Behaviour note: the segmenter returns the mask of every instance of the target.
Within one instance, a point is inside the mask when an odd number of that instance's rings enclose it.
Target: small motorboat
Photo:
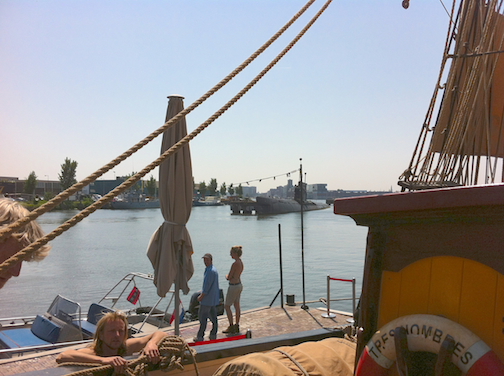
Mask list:
[[[86,312],[83,312],[80,304],[58,294],[45,313],[26,317],[17,317],[0,319],[0,358],[8,358],[15,354],[21,354],[29,352],[38,352],[92,341],[98,320],[106,313],[118,309],[118,304],[124,301],[133,304],[133,308],[119,309],[126,314],[129,325],[129,334],[146,333],[170,326],[173,320],[172,313],[168,311],[173,299],[173,290],[167,305],[161,310],[162,302],[167,298],[159,298],[153,305],[142,305],[140,299],[140,288],[144,288],[143,282],[148,281],[147,286],[152,285],[153,275],[135,272],[131,272],[126,275],[99,300],[95,303],[90,304]]]

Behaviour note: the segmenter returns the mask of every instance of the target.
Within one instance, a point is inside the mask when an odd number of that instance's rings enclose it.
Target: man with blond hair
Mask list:
[[[0,242],[0,264],[13,256],[21,250],[45,235],[36,221],[32,221],[22,227],[4,240]],[[5,198],[0,198],[0,230],[28,215],[29,211],[16,201]],[[9,267],[4,270],[0,270],[0,289],[4,286],[10,278],[19,276],[21,268],[22,261],[40,261],[46,257],[51,247],[46,244],[41,247],[36,251],[22,260]]]
[[[158,342],[167,335],[163,332],[157,331],[143,337],[133,338],[127,338],[128,334],[128,323],[125,315],[119,311],[115,311],[107,313],[98,321],[94,335],[93,343],[88,347],[76,350],[67,350],[58,355],[56,360],[58,363],[69,362],[95,363],[105,365],[112,365],[116,373],[122,373],[126,370],[128,362],[122,357],[137,353],[143,350],[143,354],[147,356],[150,363],[157,364],[160,360],[160,356],[158,346]]]

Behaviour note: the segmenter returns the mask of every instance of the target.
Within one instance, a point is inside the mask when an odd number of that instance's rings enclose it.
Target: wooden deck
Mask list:
[[[270,308],[266,307],[250,310],[242,313],[240,325],[240,331],[243,335],[249,328],[253,338],[265,337],[275,335],[292,333],[322,328],[340,328],[348,326],[351,315],[347,313],[335,311],[336,317],[332,318],[323,318],[322,314],[327,311],[315,308],[305,310],[301,309],[299,305],[294,306],[274,307]],[[37,354],[26,355],[21,358],[0,359],[0,376],[5,376],[36,371],[36,374],[54,374],[41,371],[58,366],[55,361],[56,356],[63,350],[53,350],[47,352],[43,355]],[[180,324],[180,336],[191,343],[199,328],[198,322]],[[227,317],[223,315],[218,317],[219,329],[218,338],[224,338],[227,336],[221,332],[228,327]],[[211,327],[211,323],[209,323],[205,337],[207,340]],[[173,328],[167,329],[167,334],[173,335]]]

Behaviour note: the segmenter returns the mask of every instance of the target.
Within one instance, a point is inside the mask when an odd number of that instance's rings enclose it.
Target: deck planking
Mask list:
[[[245,334],[248,328],[250,330],[253,338],[259,338],[276,335],[292,333],[323,328],[341,328],[349,325],[350,314],[337,311],[330,311],[335,314],[335,318],[323,318],[322,314],[327,311],[316,308],[304,310],[299,305],[294,306],[274,307],[264,307],[243,312],[241,316],[240,329],[241,334]],[[0,359],[0,376],[8,376],[16,374],[38,371],[57,367],[56,356],[65,349],[46,351],[44,355],[36,354],[30,354],[18,358]],[[192,342],[199,328],[199,321],[180,324],[180,336],[188,342]],[[218,324],[219,328],[217,338],[226,338],[228,335],[222,333],[229,325],[226,315],[218,316]],[[212,324],[208,323],[204,339],[207,340]],[[175,333],[171,326],[166,332],[171,336]],[[72,347],[77,349],[83,345]]]

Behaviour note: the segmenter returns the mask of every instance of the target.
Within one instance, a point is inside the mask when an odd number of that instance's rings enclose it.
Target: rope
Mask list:
[[[294,363],[303,374],[305,376],[309,376],[308,372],[304,369],[300,363],[295,360],[297,359],[294,358],[289,354],[283,351],[278,349],[275,349],[271,352],[275,351],[280,353],[285,356]]]
[[[126,159],[173,125],[184,116],[188,114],[221,88],[242,71],[263,52],[291,26],[313,3],[316,0],[309,0],[285,25],[247,59],[223,79],[192,104],[180,112],[155,131],[141,141],[83,180],[75,184],[35,210],[25,217],[10,225],[0,229],[0,242],[27,223],[35,219],[39,216],[52,209],[75,193],[96,180],[99,177]]]
[[[502,156],[498,154],[501,147],[501,136],[504,131],[504,113],[492,114],[492,101],[495,101],[493,88],[499,56],[503,51],[504,35],[496,33],[502,28],[502,0],[492,0],[485,3],[471,2],[460,7],[457,18],[459,32],[454,23],[452,35],[455,46],[453,53],[449,53],[450,44],[447,39],[441,70],[443,71],[447,58],[453,59],[444,88],[440,88],[438,79],[437,88],[432,100],[408,169],[400,177],[406,184],[398,183],[409,190],[460,185],[478,184],[479,180],[484,179],[485,184],[492,183],[496,180],[498,161]],[[433,131],[428,127],[431,121],[438,89],[444,89],[444,96],[439,109],[435,127],[438,128],[431,137],[430,144],[424,152],[428,132]],[[497,115],[501,117],[501,125],[492,123]],[[454,14],[453,6],[451,20]]]
[[[199,372],[195,358],[196,351],[191,348],[183,338],[171,335],[165,337],[159,341],[158,346],[160,354],[160,361],[157,366],[162,371],[167,372],[175,369],[184,370],[183,362],[189,354],[194,364],[196,373],[199,376]],[[90,363],[64,363],[59,366],[80,366],[89,368],[67,374],[66,376],[92,376],[101,374],[114,368],[110,365],[103,366]],[[147,356],[141,355],[139,358],[128,361],[127,369],[124,374],[131,376],[148,376],[149,364]]]
[[[419,159],[415,164],[415,157],[421,157],[428,133],[430,131],[429,126],[431,122],[435,107],[436,101],[439,91],[441,88],[441,82],[447,61],[450,47],[450,36],[453,33],[456,26],[453,21],[456,1],[453,1],[450,17],[450,21],[445,41],[444,51],[436,83],[434,92],[429,105],[421,131],[414,150],[408,169],[399,178],[400,180],[409,181],[411,176],[416,176],[417,172],[417,168],[420,163]],[[453,30],[451,29],[453,24]]]
[[[24,218],[0,230],[0,241],[4,239],[30,221],[35,219],[42,214],[50,210],[69,197],[74,193],[80,190],[114,167],[144,146],[178,121],[179,119],[188,114],[226,84],[247,66],[268,47],[296,20],[300,17],[315,0],[310,0],[296,15],[273,36],[246,60],[216,85],[196,101],[167,122],[161,127],[143,140],[135,145],[127,151],[119,156],[85,179],[69,188],[32,212]]]
[[[44,245],[67,230],[110,201],[116,196],[130,187],[199,134],[245,94],[253,86],[283,57],[306,32],[328,6],[332,0],[328,0],[324,5],[285,49],[243,89],[206,121],[168,150],[152,163],[79,213],[42,238],[39,239],[10,258],[0,264],[0,272],[23,260]],[[167,122],[163,126],[129,150],[84,180],[69,188],[25,217],[10,225],[0,230],[0,241],[6,238],[25,224],[51,209],[74,193],[86,186],[102,174],[120,162],[114,163],[124,156],[132,154],[176,122],[195,108],[231,79],[286,30],[315,0],[310,0],[286,25],[244,63],[197,101],[179,113]]]

